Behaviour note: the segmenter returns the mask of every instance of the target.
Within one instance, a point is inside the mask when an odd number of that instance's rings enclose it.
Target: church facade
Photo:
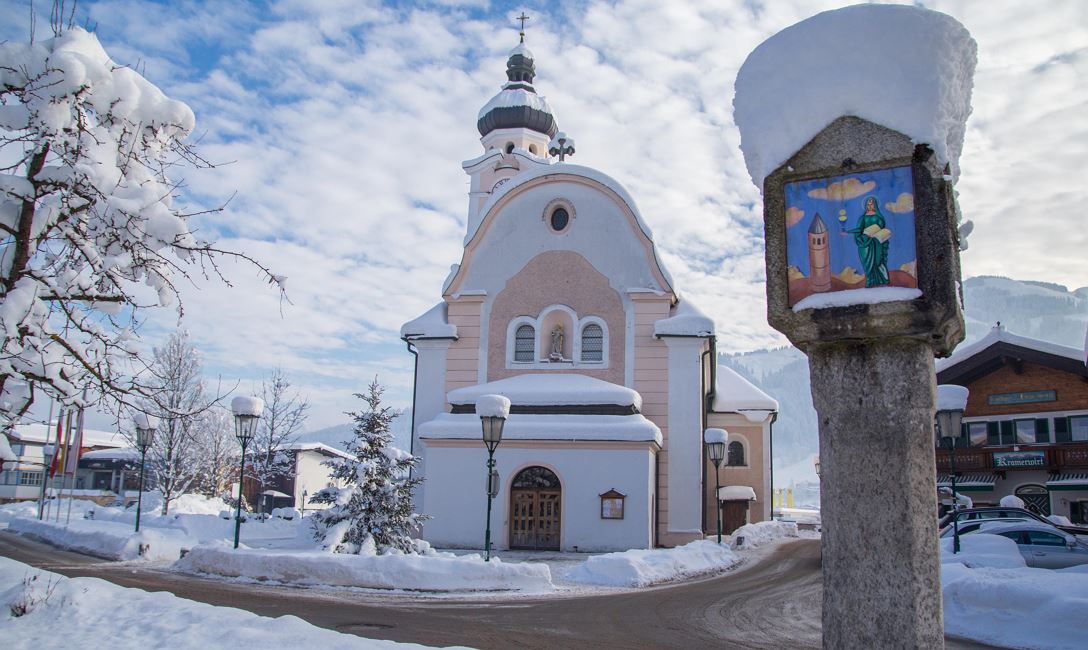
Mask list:
[[[416,357],[412,451],[422,459],[418,470],[424,478],[415,507],[431,517],[421,534],[438,547],[482,548],[487,504],[487,456],[474,403],[481,395],[504,394],[513,404],[495,455],[498,482],[491,521],[493,547],[591,551],[672,546],[700,538],[716,528],[717,507],[727,516],[727,528],[770,518],[770,434],[778,404],[731,370],[716,367],[716,335],[713,321],[680,295],[657,252],[651,231],[631,196],[618,182],[599,171],[568,162],[574,142],[561,133],[548,103],[534,89],[535,60],[523,42],[510,52],[505,85],[479,112],[477,125],[485,153],[462,164],[471,181],[463,259],[452,267],[436,306],[403,326],[400,334]],[[702,430],[712,426],[729,430],[728,457],[719,471],[720,493],[704,448]]]

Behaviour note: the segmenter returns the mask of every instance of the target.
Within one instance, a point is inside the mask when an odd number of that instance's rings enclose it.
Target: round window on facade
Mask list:
[[[557,232],[564,230],[569,223],[570,217],[568,211],[562,207],[558,207],[552,211],[550,218],[550,223],[553,230]]]

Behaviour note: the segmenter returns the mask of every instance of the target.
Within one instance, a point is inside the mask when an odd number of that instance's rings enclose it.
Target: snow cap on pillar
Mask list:
[[[232,399],[231,406],[233,415],[254,416],[259,417],[263,415],[264,401],[260,398],[252,396],[237,396]]]
[[[139,429],[156,429],[159,424],[159,419],[155,416],[140,412],[138,412],[134,415],[133,420],[134,426]]]
[[[937,411],[962,411],[966,409],[969,394],[969,390],[965,387],[956,385],[946,384],[937,386]]]
[[[724,429],[718,428],[707,428],[704,433],[704,440],[707,444],[718,443],[727,443],[728,435]]]
[[[508,418],[511,404],[510,398],[500,395],[489,394],[480,396],[477,400],[475,406],[476,414],[481,417],[495,417]]]

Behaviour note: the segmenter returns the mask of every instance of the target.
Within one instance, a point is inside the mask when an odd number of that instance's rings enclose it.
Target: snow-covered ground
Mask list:
[[[952,555],[952,538],[941,539],[943,593],[945,630],[947,634],[1004,647],[1044,650],[1083,649],[1086,644],[1083,619],[1088,610],[1088,567],[1082,566],[1059,570],[1028,568],[1013,540],[999,536],[980,533],[961,537],[961,553]]]
[[[69,578],[0,557],[0,637],[5,648],[63,648],[88,645],[101,645],[117,648],[172,648],[176,649],[296,647],[369,650],[418,649],[426,646],[367,639],[314,626],[294,616],[264,617],[238,609],[214,606],[180,598],[166,592],[149,593],[143,590],[121,587],[97,578]]]

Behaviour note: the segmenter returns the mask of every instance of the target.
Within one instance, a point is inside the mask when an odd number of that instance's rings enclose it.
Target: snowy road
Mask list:
[[[596,648],[601,649],[666,648],[736,648],[740,649],[819,648],[819,619],[821,592],[819,540],[801,540],[784,544],[756,565],[718,577],[617,595],[564,598],[526,598],[514,601],[425,599],[223,582],[151,570],[130,564],[107,563],[81,555],[62,551],[0,531],[0,554],[66,575],[100,577],[122,585],[153,591],[166,590],[183,597],[218,605],[238,607],[267,616],[294,614],[316,625],[363,636],[436,645],[461,644],[481,648]],[[949,640],[948,648],[985,647]]]

